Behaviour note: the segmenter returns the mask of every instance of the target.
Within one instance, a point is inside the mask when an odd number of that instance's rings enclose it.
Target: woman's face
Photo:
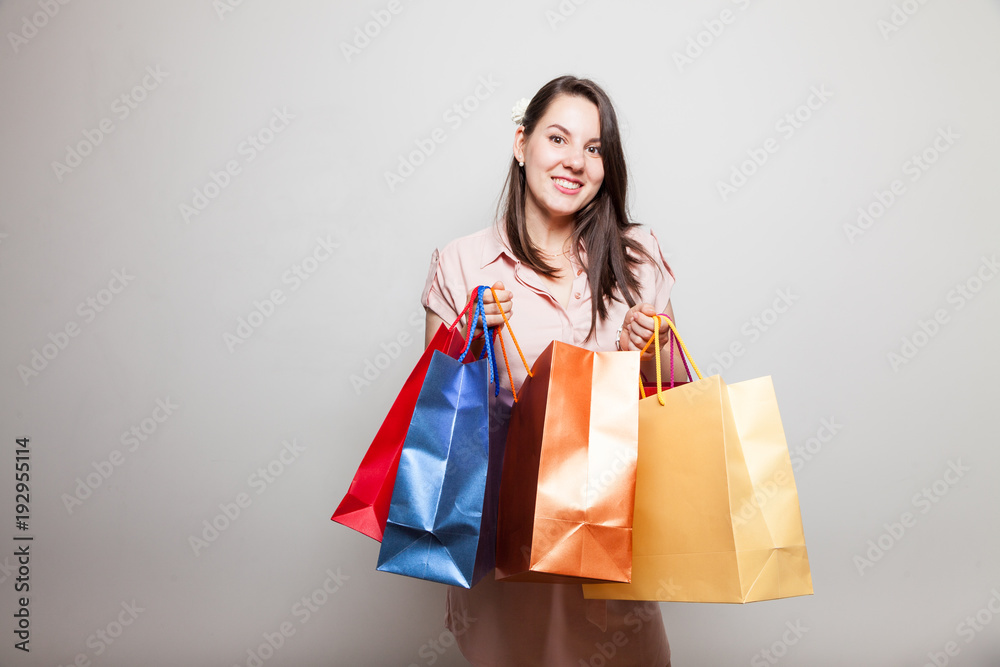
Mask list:
[[[526,205],[529,213],[533,207],[541,214],[550,218],[572,217],[595,197],[603,182],[604,170],[600,149],[600,118],[597,106],[585,98],[577,96],[561,95],[553,99],[544,115],[539,120],[531,136],[526,138],[522,128],[518,128],[515,140],[515,158],[523,159],[528,189]]]

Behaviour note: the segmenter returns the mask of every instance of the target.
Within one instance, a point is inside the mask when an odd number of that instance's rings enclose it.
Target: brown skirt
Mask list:
[[[496,581],[491,572],[472,589],[448,586],[445,625],[455,636],[462,654],[476,667],[617,667],[664,667],[670,663],[670,651],[658,603],[615,600],[585,600],[580,584],[549,584]]]

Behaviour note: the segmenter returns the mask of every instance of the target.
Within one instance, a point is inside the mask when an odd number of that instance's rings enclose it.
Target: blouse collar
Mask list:
[[[490,228],[486,235],[481,258],[481,268],[484,268],[500,257],[500,255],[506,255],[515,265],[521,262],[516,257],[510,247],[509,241],[505,231],[500,225],[494,224]],[[584,241],[581,239],[580,243],[581,249],[581,259],[585,264],[586,260],[586,250]],[[571,253],[569,256],[572,262],[577,264]]]

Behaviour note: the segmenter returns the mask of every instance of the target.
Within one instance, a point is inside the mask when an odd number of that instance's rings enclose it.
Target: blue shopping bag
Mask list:
[[[484,336],[483,356],[475,362],[463,363],[471,344],[471,336],[458,360],[436,350],[432,356],[403,445],[377,565],[378,570],[469,588],[494,568],[499,487],[507,428],[514,397],[509,390],[500,388],[492,335]],[[471,328],[480,318],[486,330],[483,296],[484,287],[480,286]]]

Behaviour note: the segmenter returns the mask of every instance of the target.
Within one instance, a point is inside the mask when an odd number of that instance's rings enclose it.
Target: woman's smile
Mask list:
[[[571,179],[560,177],[553,177],[553,181],[556,187],[556,189],[565,194],[573,195],[578,193],[583,183],[575,179]]]

